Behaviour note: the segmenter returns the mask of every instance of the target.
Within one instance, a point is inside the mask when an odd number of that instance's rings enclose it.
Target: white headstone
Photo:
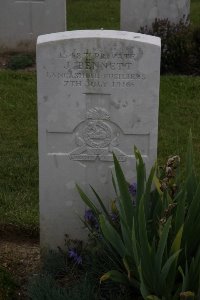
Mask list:
[[[157,19],[167,19],[173,23],[178,23],[181,19],[186,22],[190,13],[190,0],[121,0],[121,27],[120,25],[121,30],[125,30],[129,31],[138,32],[141,27],[146,27],[151,28],[152,23]]]
[[[83,217],[85,208],[75,187],[76,182],[88,193],[90,183],[102,197],[108,206],[114,194],[111,179],[111,171],[113,167],[112,151],[114,151],[120,161],[127,178],[131,182],[136,180],[135,171],[134,144],[140,149],[149,171],[157,156],[157,143],[160,69],[160,38],[134,33],[115,31],[93,30],[89,31],[75,31],[39,36],[37,46],[38,103],[39,133],[40,206],[41,246],[53,248],[63,245],[65,233],[71,237],[81,239],[85,238],[79,216]]]
[[[35,51],[36,42],[38,35],[55,32],[66,31],[66,0],[0,0],[0,52],[7,51]]]

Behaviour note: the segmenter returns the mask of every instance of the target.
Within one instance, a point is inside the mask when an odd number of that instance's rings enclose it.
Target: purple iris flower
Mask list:
[[[129,184],[129,191],[132,197],[133,205],[134,206],[136,206],[136,201],[137,187],[137,183],[133,182],[135,183]]]
[[[78,255],[77,251],[73,248],[74,249],[70,249],[68,252],[69,258],[71,258],[75,263],[79,265],[82,264],[82,257],[79,255]]]
[[[129,191],[132,196],[135,197],[137,192],[137,183],[133,182],[135,183],[130,184],[129,187]]]
[[[110,215],[113,222],[117,221],[118,217],[118,215],[114,213],[110,213],[112,214]]]
[[[84,216],[85,222],[86,222],[93,228],[97,230],[99,229],[99,224],[97,219],[94,214],[92,210],[89,209],[85,211],[85,215]]]
[[[93,221],[95,217],[92,211],[92,210],[89,209],[85,211],[85,213],[84,217],[86,222],[88,222]]]

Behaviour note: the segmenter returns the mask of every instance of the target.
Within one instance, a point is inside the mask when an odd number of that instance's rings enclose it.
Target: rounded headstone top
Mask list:
[[[108,30],[104,30],[100,29],[101,30],[82,30],[68,31],[62,32],[43,35],[39,36],[37,40],[37,45],[48,43],[56,42],[64,40],[78,39],[78,38],[82,39],[99,38],[125,40],[135,41],[143,43],[151,44],[159,46],[161,45],[161,39],[158,37],[137,33],[125,31]]]

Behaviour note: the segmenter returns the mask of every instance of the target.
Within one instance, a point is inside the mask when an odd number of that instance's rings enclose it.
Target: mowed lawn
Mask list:
[[[36,76],[35,72],[15,71],[4,71],[0,71],[0,228],[12,226],[31,232],[35,232],[38,228],[39,221],[38,198],[38,162],[37,139],[37,115],[36,92]],[[161,165],[169,155],[180,154],[183,162],[185,156],[187,139],[190,128],[192,129],[196,161],[198,172],[200,171],[200,77],[172,76],[161,76],[161,82],[159,124],[159,133],[158,160]],[[119,0],[68,0],[68,29],[75,29],[100,28],[115,29],[119,29]],[[192,5],[192,20],[196,25],[200,19],[200,5],[199,0],[193,0]]]
[[[191,17],[191,21],[193,25],[198,26],[196,25],[200,26],[200,0],[191,0],[191,11],[190,15]]]
[[[68,30],[89,29],[98,29],[102,28],[107,29],[120,29],[120,0],[67,0],[67,16]],[[199,25],[200,27],[200,0],[191,0],[191,21],[194,26]]]
[[[102,29],[100,28],[109,29],[120,29],[120,0],[67,0],[67,18],[68,30],[89,29]]]
[[[12,72],[2,71],[0,74],[0,223],[7,226],[11,224],[33,230],[38,224],[38,166],[37,143],[37,125],[36,102],[36,81],[35,74],[28,74],[24,72]]]

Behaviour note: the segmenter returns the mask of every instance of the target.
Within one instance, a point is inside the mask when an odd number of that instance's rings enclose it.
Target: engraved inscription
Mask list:
[[[136,61],[141,59],[143,55],[143,51],[140,47],[136,46],[128,46],[123,50],[123,52],[121,47],[115,47],[111,50],[113,51],[108,51],[105,53],[103,49],[97,49],[93,48],[92,54],[89,48],[82,52],[78,51],[75,49],[70,53],[69,54],[67,50],[65,50],[59,53],[59,58],[67,58],[80,59],[84,56],[88,59],[93,58],[102,60],[109,59],[116,59],[118,60],[131,59]]]
[[[130,47],[120,47],[116,48],[114,47],[109,50],[92,48],[93,49],[86,49],[81,52],[75,50],[74,48],[71,52],[63,49],[56,58],[63,64],[60,66],[58,71],[45,69],[46,78],[50,80],[61,80],[64,86],[70,88],[82,88],[80,87],[89,88],[133,88],[138,82],[146,79],[146,76],[142,73],[138,71],[137,65],[143,55],[143,50],[139,47],[135,46]]]

